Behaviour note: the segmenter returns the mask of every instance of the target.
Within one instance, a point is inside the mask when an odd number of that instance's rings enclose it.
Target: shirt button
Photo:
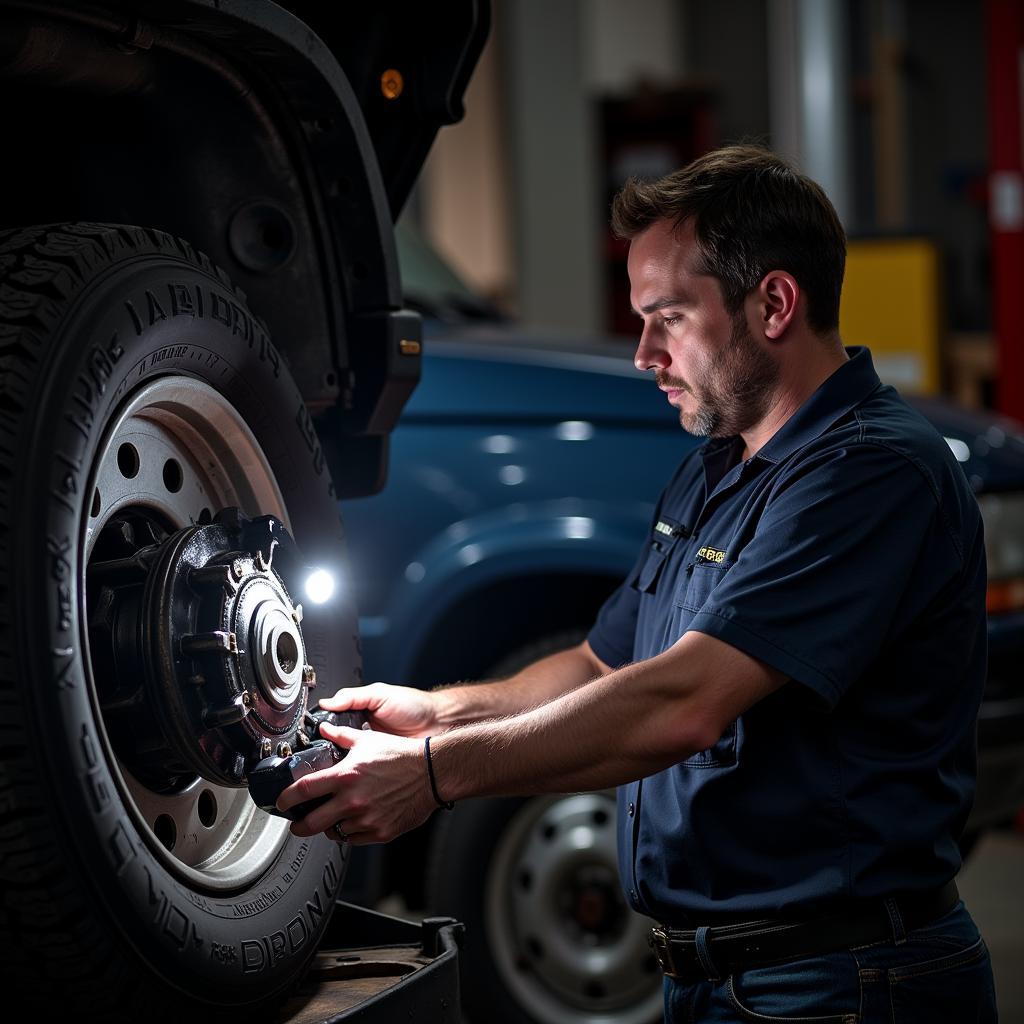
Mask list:
[[[635,812],[635,805],[631,801],[628,805],[628,813],[629,817],[633,817]]]
[[[635,889],[630,889],[630,897],[631,901],[635,903],[638,902],[638,895]]]

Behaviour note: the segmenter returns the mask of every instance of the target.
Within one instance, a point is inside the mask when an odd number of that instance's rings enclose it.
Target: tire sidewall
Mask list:
[[[93,491],[88,475],[106,429],[135,390],[161,376],[181,374],[209,383],[235,406],[259,442],[276,477],[300,549],[309,558],[340,560],[343,540],[329,477],[301,396],[265,330],[223,278],[161,252],[145,253],[143,244],[92,278],[63,314],[40,383],[29,456],[36,469],[23,473],[28,496],[20,533],[26,540],[14,573],[22,593],[32,595],[23,608],[35,722],[45,739],[45,758],[60,840],[101,911],[162,980],[191,996],[222,1003],[258,1002],[288,984],[314,952],[343,876],[343,851],[325,838],[298,839],[289,835],[271,868],[253,885],[231,896],[195,890],[170,873],[134,828],[115,774],[87,674],[84,614],[84,524]],[[343,686],[356,681],[355,611],[347,606],[305,616],[302,627],[310,659],[321,678]]]

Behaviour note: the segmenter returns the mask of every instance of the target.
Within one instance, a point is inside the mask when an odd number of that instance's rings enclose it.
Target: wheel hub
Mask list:
[[[271,515],[250,519],[233,508],[222,510],[212,522],[189,526],[120,558],[104,557],[103,536],[87,571],[90,586],[98,589],[98,607],[104,609],[93,638],[106,639],[114,677],[104,679],[99,696],[115,749],[133,774],[156,792],[172,792],[199,776],[225,786],[243,787],[247,768],[264,755],[297,745],[315,674],[307,659],[301,629],[302,607],[290,597],[303,569],[297,550],[281,522]],[[103,531],[124,538],[130,517],[113,518]]]
[[[290,611],[273,593],[267,599],[260,601],[256,609],[251,630],[254,662],[260,690],[267,701],[279,710],[285,710],[294,704],[302,684],[302,642],[296,619],[301,613],[301,605]],[[262,580],[255,585],[270,590]]]
[[[627,921],[627,911],[618,888],[618,881],[608,864],[585,863],[580,865],[565,878],[560,896],[560,902],[565,911],[565,923],[580,940],[595,945],[611,942],[618,938],[625,930]]]

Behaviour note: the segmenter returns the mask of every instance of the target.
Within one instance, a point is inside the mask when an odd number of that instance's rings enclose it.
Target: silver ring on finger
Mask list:
[[[349,835],[341,828],[341,823],[337,822],[332,826],[332,830],[340,842],[344,843],[348,843],[350,839]]]

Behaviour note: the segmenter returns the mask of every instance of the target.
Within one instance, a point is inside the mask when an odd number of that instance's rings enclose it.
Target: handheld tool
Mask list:
[[[325,738],[311,738],[305,747],[285,757],[273,755],[260,760],[246,775],[251,798],[263,811],[297,821],[329,798],[325,796],[300,803],[285,811],[278,810],[275,803],[282,791],[297,780],[315,771],[330,767],[340,761],[347,753]],[[366,722],[366,714],[362,712],[331,712],[319,708],[306,713],[305,720],[313,737],[320,737],[320,725],[325,722],[335,726],[359,728]]]

